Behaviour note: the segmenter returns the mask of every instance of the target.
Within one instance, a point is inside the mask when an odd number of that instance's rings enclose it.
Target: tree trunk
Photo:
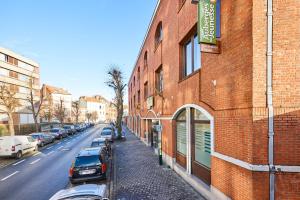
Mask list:
[[[12,113],[8,113],[9,122],[8,120],[9,126],[9,131],[12,137],[13,136],[15,135],[14,125]]]
[[[38,132],[39,132],[39,125],[37,119],[37,117],[33,115],[35,126],[35,131]]]

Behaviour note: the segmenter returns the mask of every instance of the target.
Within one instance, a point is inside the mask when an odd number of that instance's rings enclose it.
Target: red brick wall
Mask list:
[[[148,94],[154,96],[154,112],[166,118],[172,116],[179,107],[186,104],[195,104],[204,108],[214,117],[215,151],[252,164],[268,164],[268,111],[266,107],[266,13],[266,1],[228,0],[222,0],[221,11],[221,54],[202,53],[202,69],[184,80],[180,80],[181,60],[180,44],[196,25],[197,21],[197,6],[187,0],[179,11],[178,1],[168,0],[161,0],[161,2],[134,70],[129,85],[131,84],[133,76],[137,77],[137,67],[141,68],[141,80],[132,90],[129,94],[129,99],[137,95],[137,90],[141,90],[141,109],[130,109],[130,116],[139,113],[146,118],[148,110],[144,96],[143,84],[148,81]],[[275,164],[286,165],[300,165],[300,69],[299,65],[300,57],[300,25],[300,2],[296,0],[285,1],[274,0],[274,61],[273,65],[275,124],[275,133],[274,140],[275,153],[274,158]],[[212,184],[231,198],[236,199],[269,199],[269,174],[249,171],[213,157],[212,162]],[[294,179],[299,178],[297,174],[287,175],[280,174],[276,180],[276,194],[280,199],[299,198],[299,183]],[[175,136],[170,120],[162,120],[163,126],[162,144],[164,152],[174,157],[174,150]],[[154,93],[154,87],[155,79],[154,72],[162,64],[164,75],[164,82],[163,99]],[[163,41],[156,49],[154,45],[154,37],[157,25],[161,20],[163,31]],[[144,71],[144,54],[147,50],[148,57],[148,67]],[[215,79],[216,85],[211,84]],[[286,184],[289,188],[285,189]]]

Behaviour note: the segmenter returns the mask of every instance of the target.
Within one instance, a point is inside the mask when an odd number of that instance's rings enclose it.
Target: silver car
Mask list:
[[[103,138],[107,139],[108,141],[113,142],[113,137],[114,133],[113,135],[113,130],[109,129],[103,129],[100,134],[100,137]]]
[[[81,185],[67,189],[61,190],[49,199],[52,200],[60,200],[64,199],[77,200],[102,200],[108,200],[108,194],[107,190],[106,185],[102,184],[103,185],[89,184],[84,184],[86,185]]]
[[[31,136],[35,139],[37,140],[38,144],[38,146],[42,147],[47,144],[54,142],[54,139],[56,139],[52,136],[47,134],[41,133],[33,133],[29,135]]]

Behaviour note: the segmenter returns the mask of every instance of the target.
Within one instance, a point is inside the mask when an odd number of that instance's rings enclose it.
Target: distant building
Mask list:
[[[96,95],[91,97],[85,96],[80,97],[79,100],[80,108],[80,112],[79,121],[84,122],[88,121],[87,116],[87,114],[91,114],[96,113],[96,118],[92,117],[91,120],[97,123],[100,122],[105,122],[114,121],[116,117],[116,111],[111,104],[112,103],[100,95]]]
[[[45,98],[44,105],[43,113],[42,115],[43,121],[52,122],[59,121],[55,118],[54,114],[54,110],[60,105],[61,100],[63,101],[63,105],[66,110],[66,122],[71,122],[72,101],[72,94],[67,91],[67,90],[60,88],[44,84],[41,89],[43,93]]]
[[[39,91],[40,85],[40,81],[39,64],[35,62],[16,53],[4,48],[0,47],[0,84],[6,84],[11,90],[16,92],[16,96],[19,100],[20,105],[16,112],[13,116],[15,125],[30,124],[34,123],[32,112],[28,109],[30,105],[28,101],[26,101],[30,92],[30,88],[29,84],[30,80],[33,80],[33,88],[34,100],[38,101],[40,97],[40,93]],[[5,113],[0,112],[0,124],[8,124],[8,119]],[[0,109],[4,109],[1,107],[0,105]]]

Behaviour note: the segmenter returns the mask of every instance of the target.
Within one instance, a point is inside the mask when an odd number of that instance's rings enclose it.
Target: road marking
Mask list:
[[[35,153],[33,156],[36,156],[42,153],[40,152]]]
[[[18,162],[13,164],[13,166],[15,166],[25,161],[27,159],[24,159]]]
[[[55,152],[53,151],[50,152],[45,155],[50,155]]]
[[[32,165],[40,161],[42,159],[38,159],[30,163]]]
[[[57,149],[61,149],[65,146],[61,146]]]
[[[68,144],[70,144],[70,142],[65,143]]]
[[[18,171],[15,172],[0,180],[3,181],[7,179],[20,172]]]
[[[58,144],[58,145],[62,143],[60,142],[56,144]]]
[[[52,146],[49,147],[45,149],[49,149],[48,150],[54,147]]]

